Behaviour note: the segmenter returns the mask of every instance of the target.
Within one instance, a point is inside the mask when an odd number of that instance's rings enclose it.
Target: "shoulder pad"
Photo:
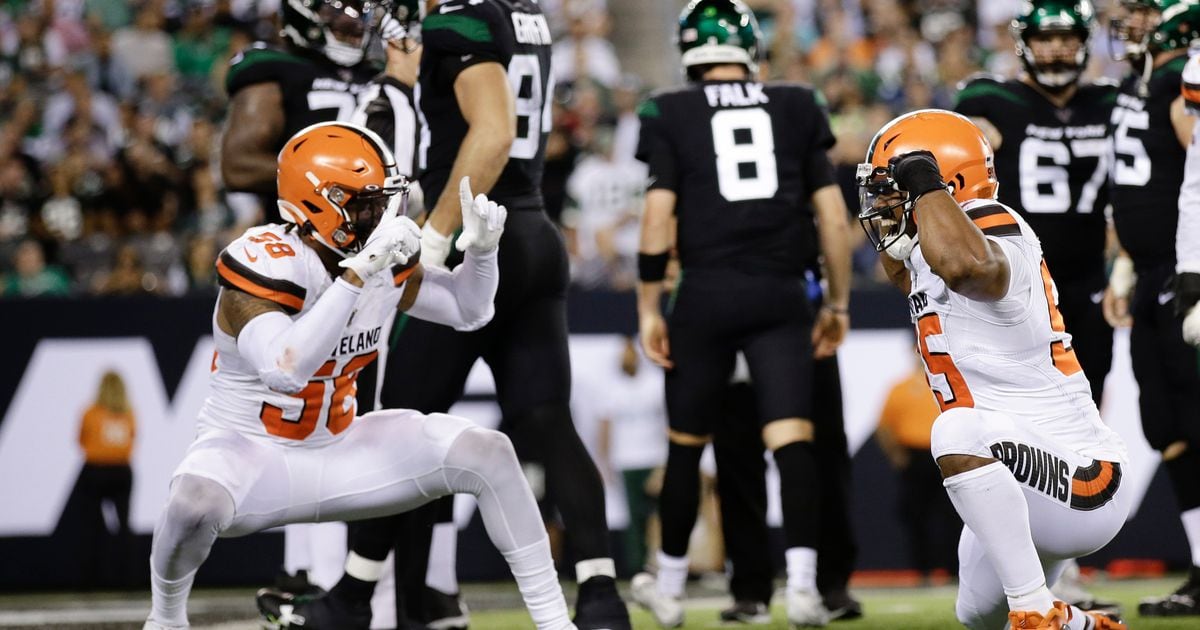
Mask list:
[[[985,72],[977,72],[960,81],[956,86],[957,90],[961,91],[975,84],[986,84],[1001,85],[1006,82],[1006,78],[997,74]]]
[[[491,2],[472,0],[449,0],[442,3],[422,20],[422,37],[425,50],[449,55],[486,54],[498,55],[508,50],[511,55],[511,38],[510,27],[501,9]]]
[[[294,230],[288,231],[281,225],[265,225],[249,229],[240,237],[229,244],[220,254],[216,263],[219,284],[224,287],[240,290],[254,296],[277,303],[289,314],[295,314],[303,310],[308,290],[305,256],[308,249]]]
[[[231,95],[243,88],[253,84],[267,82],[282,82],[287,74],[294,71],[296,66],[310,63],[308,60],[286,51],[268,46],[260,41],[236,55],[230,60],[230,68],[225,80],[227,94]]]
[[[989,199],[983,200],[973,200],[964,204],[964,210],[967,215],[986,236],[993,236],[1000,237],[1021,235],[1020,225],[1014,213],[1004,205]]]
[[[1190,58],[1183,70],[1182,75],[1181,93],[1184,99],[1185,107],[1189,113],[1196,116],[1200,116],[1200,56]]]

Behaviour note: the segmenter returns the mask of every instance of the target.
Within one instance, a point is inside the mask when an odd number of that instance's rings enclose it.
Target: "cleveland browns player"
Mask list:
[[[507,211],[482,195],[473,197],[467,179],[459,185],[464,231],[455,244],[467,254],[454,273],[420,265],[419,227],[402,214],[407,184],[380,138],[364,128],[344,123],[321,123],[302,130],[283,147],[278,166],[279,209],[286,223],[253,227],[219,254],[217,268],[222,288],[213,318],[216,348],[211,391],[200,412],[197,436],[173,476],[170,496],[155,528],[151,552],[152,609],[145,626],[148,630],[187,628],[186,602],[195,575],[217,537],[243,535],[292,522],[359,519],[411,509],[443,495],[466,491],[477,496],[490,536],[510,564],[537,628],[572,628],[538,509],[507,437],[460,418],[398,409],[356,416],[356,379],[387,339],[382,325],[396,309],[463,330],[476,330],[491,320],[498,281],[497,252]]]

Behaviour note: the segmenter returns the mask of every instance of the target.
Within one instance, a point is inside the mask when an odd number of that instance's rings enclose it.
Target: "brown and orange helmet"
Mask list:
[[[856,175],[860,196],[859,220],[878,251],[882,251],[907,231],[914,202],[896,186],[888,161],[898,155],[925,149],[934,154],[948,191],[959,204],[975,199],[995,199],[998,191],[992,148],[982,130],[964,116],[945,110],[927,109],[914,111],[896,118],[881,128],[869,145],[865,163],[859,164]],[[902,216],[897,221],[894,210],[903,207]]]
[[[343,122],[323,122],[307,127],[288,140],[278,156],[278,207],[283,218],[331,249],[344,256],[357,252],[388,209],[395,195],[400,195],[401,206],[407,201],[408,179],[399,175],[393,155],[378,135],[363,127]]]

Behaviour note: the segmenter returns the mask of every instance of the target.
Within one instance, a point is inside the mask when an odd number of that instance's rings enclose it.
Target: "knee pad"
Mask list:
[[[473,473],[480,480],[496,484],[521,475],[521,467],[510,439],[504,433],[476,426],[472,426],[461,432],[447,453],[446,466]]]
[[[991,457],[992,455],[987,445],[987,436],[994,428],[994,419],[989,415],[972,408],[955,408],[942,412],[935,421],[931,433],[931,451],[934,459],[946,455],[970,455],[980,457]]]
[[[174,530],[182,532],[211,531],[218,534],[227,528],[233,520],[235,509],[234,502],[230,494],[224,487],[212,480],[195,475],[185,474],[178,478],[172,488],[165,515],[165,520]]]

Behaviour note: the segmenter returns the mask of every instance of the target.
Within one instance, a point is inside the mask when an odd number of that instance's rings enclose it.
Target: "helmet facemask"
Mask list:
[[[317,190],[330,206],[344,218],[340,228],[334,230],[331,235],[332,243],[325,243],[342,256],[353,255],[359,251],[372,232],[386,216],[395,214],[406,215],[409,190],[409,180],[403,176],[394,176],[387,179],[383,187],[369,185],[362,190],[352,190],[335,183],[325,183],[318,185]]]
[[[916,244],[915,224],[912,220],[913,204],[906,192],[900,191],[888,167],[878,167],[869,163],[859,163],[855,177],[859,189],[860,211],[857,218],[868,238],[878,252],[885,252],[896,260],[906,260]]]
[[[1087,65],[1089,56],[1087,32],[1071,29],[1060,31],[1046,31],[1021,35],[1017,41],[1017,51],[1028,74],[1041,87],[1050,93],[1060,93],[1076,84]]]
[[[382,16],[390,6],[390,0],[285,0],[283,35],[295,45],[317,51],[336,64],[345,67],[351,67],[363,61],[374,42],[374,34],[378,32]]]
[[[1112,17],[1109,24],[1110,34],[1110,54],[1115,61],[1132,61],[1135,65],[1150,52],[1151,38],[1161,20],[1161,13],[1153,3],[1146,0],[1123,0],[1119,4],[1125,14],[1120,17]]]

